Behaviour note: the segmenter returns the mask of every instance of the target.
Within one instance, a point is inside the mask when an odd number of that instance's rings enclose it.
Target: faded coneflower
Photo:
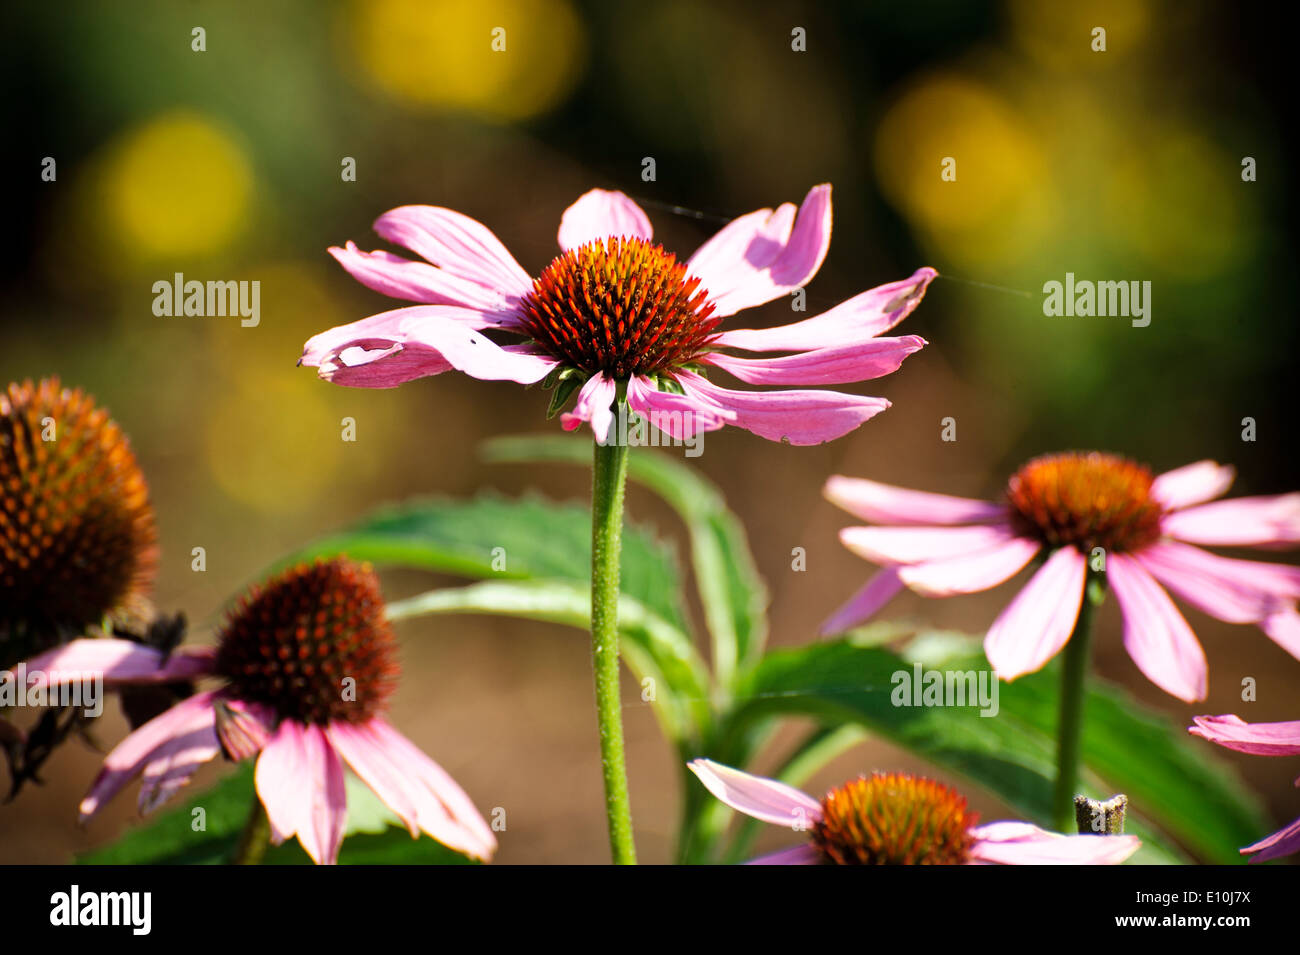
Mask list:
[[[385,721],[381,715],[397,679],[394,641],[377,580],[369,568],[336,558],[290,569],[245,596],[231,613],[214,652],[191,651],[178,661],[176,652],[166,659],[156,649],[119,640],[76,640],[43,662],[64,681],[101,674],[107,683],[157,682],[175,677],[177,669],[222,678],[223,685],[185,699],[131,734],[106,757],[102,771],[80,806],[83,822],[137,775],[143,774],[139,803],[142,812],[151,811],[186,783],[199,766],[222,752],[232,760],[256,757],[255,786],[276,844],[296,835],[308,855],[319,864],[335,863],[342,840],[346,810],[344,762],[400,817],[414,837],[422,830],[449,847],[479,859],[489,859],[497,846],[492,832],[462,789],[446,772]]]
[[[729,807],[759,820],[806,833],[807,844],[753,860],[752,864],[933,865],[982,864],[1119,864],[1140,847],[1140,841],[1132,835],[1059,835],[1024,822],[1006,821],[976,827],[977,815],[968,809],[965,798],[951,788],[935,781],[903,773],[877,773],[852,780],[829,791],[820,801],[784,783],[750,774],[702,758],[687,764],[711,793]]]
[[[428,261],[408,260],[383,251],[363,252],[352,243],[329,250],[358,281],[388,296],[424,304],[389,311],[321,333],[307,342],[301,361],[335,384],[385,388],[454,368],[479,379],[554,384],[553,412],[577,394],[576,405],[562,419],[567,429],[589,421],[601,441],[607,435],[616,398],[675,438],[732,424],[769,439],[807,446],[838,438],[889,406],[888,400],[817,389],[756,391],[726,389],[703,376],[709,367],[753,385],[836,385],[863,381],[889,374],[926,342],[917,336],[879,337],[915,309],[936,271],[925,267],[904,280],[866,291],[813,318],[771,329],[719,331],[720,319],[789,294],[812,279],[825,259],[831,236],[830,185],[813,187],[798,210],[790,203],[737,217],[683,263],[654,241],[650,221],[638,205],[621,192],[590,190],[565,211],[557,237],[562,252],[533,279],[488,228],[465,215],[440,207],[405,205],[378,218],[374,229],[385,239],[409,249]],[[789,354],[779,357],[738,357],[722,350]]]
[[[1194,717],[1194,725],[1188,728],[1189,732],[1235,751],[1266,756],[1300,756],[1300,721],[1265,723],[1247,723],[1234,715]],[[1259,841],[1240,850],[1242,854],[1251,855],[1251,862],[1262,862],[1300,852],[1300,817],[1290,824]],[[1300,786],[1300,777],[1295,784]]]

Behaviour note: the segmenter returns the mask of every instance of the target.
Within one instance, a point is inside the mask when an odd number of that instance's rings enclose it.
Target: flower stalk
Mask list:
[[[252,799],[249,813],[238,842],[231,856],[230,865],[257,865],[261,863],[270,842],[270,825],[268,816],[256,792]]]
[[[1076,827],[1075,801],[1083,724],[1087,673],[1089,665],[1092,624],[1095,610],[1104,598],[1104,585],[1091,569],[1085,581],[1083,597],[1075,625],[1064,651],[1058,727],[1057,773],[1053,804],[1055,829],[1067,833]]]

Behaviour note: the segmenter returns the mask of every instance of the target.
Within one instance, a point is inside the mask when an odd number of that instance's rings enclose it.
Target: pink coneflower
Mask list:
[[[977,815],[967,809],[965,798],[951,788],[931,780],[902,773],[877,773],[852,780],[828,792],[820,801],[784,783],[742,772],[703,758],[687,764],[713,795],[730,807],[757,819],[809,834],[809,843],[754,860],[752,864],[940,865],[963,864],[1119,864],[1139,849],[1140,841],[1132,835],[1059,835],[1024,822],[1006,821],[976,827]]]
[[[1256,755],[1275,756],[1300,756],[1300,721],[1265,723],[1246,723],[1236,716],[1230,714],[1218,716],[1194,716],[1194,725],[1188,728],[1189,732],[1232,750]],[[1282,829],[1249,846],[1242,848],[1240,852],[1251,856],[1251,862],[1262,862],[1300,852],[1300,817]],[[1300,777],[1295,784],[1300,787]]]
[[[384,238],[427,259],[415,262],[383,251],[362,252],[352,243],[329,251],[361,283],[386,295],[423,304],[382,313],[317,335],[308,341],[300,363],[318,367],[321,377],[346,386],[389,387],[454,368],[477,378],[530,384],[545,379],[559,389],[553,410],[577,393],[576,405],[561,419],[568,430],[587,420],[602,441],[608,432],[615,397],[677,439],[732,424],[772,440],[807,446],[842,436],[890,405],[887,400],[825,390],[744,391],[720,387],[702,374],[710,366],[755,385],[832,385],[863,381],[889,374],[926,342],[917,336],[879,337],[915,309],[936,271],[923,267],[909,278],[866,291],[813,318],[773,329],[717,331],[720,319],[789,294],[812,279],[826,256],[831,234],[830,185],[813,187],[796,213],[793,203],[749,213],[731,222],[683,263],[654,241],[649,218],[623,193],[592,189],[565,211],[557,236],[562,253],[532,279],[485,225],[447,208],[403,206],[380,216],[374,228]],[[786,352],[780,357],[741,357],[722,352],[724,348],[763,353]]]
[[[1209,615],[1226,622],[1255,624],[1287,651],[1300,659],[1300,618],[1295,610],[1300,591],[1300,567],[1220,557],[1190,544],[1283,547],[1300,543],[1300,492],[1208,503],[1228,490],[1234,470],[1206,460],[1153,477],[1148,469],[1118,456],[1095,452],[1054,454],[1032,460],[1010,479],[1004,501],[993,503],[903,489],[861,479],[833,476],[825,487],[826,498],[856,516],[886,526],[845,528],[839,536],[848,549],[885,567],[823,626],[826,632],[840,631],[869,618],[905,585],[920,594],[938,597],[987,590],[1009,579],[1042,552],[1047,559],[987,632],[985,651],[999,677],[1009,680],[1040,669],[1066,644],[1079,617],[1089,563],[1104,555],[1105,578],[1123,613],[1125,647],[1141,671],[1161,689],[1187,702],[1206,696],[1206,660],[1199,642],[1161,584]]]
[[[276,844],[294,835],[317,864],[336,862],[346,817],[343,762],[401,818],[415,838],[421,830],[451,848],[487,860],[497,847],[493,833],[455,780],[379,716],[396,682],[395,641],[385,616],[377,579],[369,569],[338,559],[295,567],[252,590],[232,612],[215,650],[162,659],[158,650],[121,640],[77,640],[38,661],[65,682],[103,674],[106,682],[158,681],[160,669],[221,677],[225,685],[190,696],[135,731],[108,754],[99,776],[80,806],[84,822],[134,777],[143,774],[139,803],[142,812],[152,811],[188,781],[197,768],[221,752],[234,761],[256,756],[255,784]]]

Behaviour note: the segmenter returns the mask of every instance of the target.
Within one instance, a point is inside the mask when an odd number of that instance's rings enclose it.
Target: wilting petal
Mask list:
[[[902,567],[899,571],[900,577],[909,588],[925,596],[941,597],[985,591],[999,585],[1012,577],[1034,558],[1042,547],[1038,542],[1019,537],[1014,537],[990,549]]]
[[[1289,825],[1254,844],[1241,849],[1241,854],[1253,854],[1250,862],[1262,862],[1286,856],[1300,851],[1300,817]]]
[[[1041,669],[1069,640],[1081,607],[1086,571],[1086,558],[1072,546],[1064,546],[1055,551],[989,628],[984,644],[987,658],[1000,679],[1010,680]]]
[[[707,759],[695,759],[687,765],[715,797],[732,808],[759,820],[791,828],[806,828],[821,817],[821,807],[819,802],[801,791],[778,781],[752,775]]]
[[[1168,515],[1162,520],[1162,529],[1168,535],[1190,543],[1227,546],[1276,546],[1300,543],[1300,492],[1280,495],[1239,498],[1211,503]]]
[[[1151,484],[1150,495],[1168,509],[1183,508],[1219,497],[1226,492],[1231,485],[1235,476],[1235,469],[1209,460],[1204,460],[1158,475]]]
[[[879,564],[911,564],[951,559],[955,557],[986,552],[1018,538],[1008,524],[947,527],[847,527],[840,531],[841,542],[851,551],[869,561]]]
[[[151,755],[143,771],[138,807],[141,814],[150,814],[187,783],[199,767],[213,759],[220,750],[216,732],[210,718],[194,729],[168,740]]]
[[[903,525],[948,525],[1005,519],[1007,511],[1005,506],[989,502],[901,488],[873,481],[836,475],[829,478],[822,493],[828,501],[856,516],[875,523]]]
[[[1064,835],[1048,832],[1025,822],[997,822],[970,830],[976,841],[972,849],[972,861],[1011,865],[1115,865],[1124,861],[1140,848],[1140,839],[1131,835]]]
[[[765,329],[740,329],[723,332],[715,341],[718,346],[738,348],[751,351],[799,351],[821,348],[832,342],[846,344],[871,339],[895,326],[914,310],[921,300],[928,285],[938,274],[934,269],[926,267],[918,270],[911,277],[863,292],[822,314],[788,325]]]
[[[1131,657],[1139,668],[1152,682],[1172,695],[1187,702],[1201,701],[1206,696],[1207,666],[1204,652],[1191,629],[1163,589],[1137,561],[1123,554],[1113,553],[1107,556],[1107,578],[1120,606],[1124,620],[1124,644]]]
[[[523,296],[531,289],[531,279],[505,247],[486,226],[461,213],[442,207],[412,205],[393,209],[381,216],[374,224],[375,231],[386,240],[410,249],[451,275],[509,296]]]
[[[823,858],[816,846],[809,844],[799,846],[765,855],[749,861],[746,865],[818,865],[823,862]]]
[[[675,376],[688,395],[735,417],[728,421],[766,439],[802,446],[819,444],[843,436],[891,405],[883,398],[859,396],[824,390],[748,392],[722,388],[693,373],[678,371]]]
[[[128,640],[113,638],[80,638],[26,661],[26,668],[30,676],[41,675],[37,681],[49,687],[102,679],[106,685],[169,682],[196,678],[212,672],[215,656],[214,648],[194,647],[179,648],[168,656],[158,649]]]
[[[1254,561],[1224,558],[1185,544],[1171,542],[1152,545],[1135,554],[1135,558],[1163,584],[1187,602],[1220,620],[1235,623],[1257,622],[1284,609],[1300,595],[1300,568]]]
[[[187,698],[143,725],[124,739],[106,756],[98,776],[80,805],[80,819],[84,822],[136,775],[141,772],[152,756],[170,741],[212,723],[213,717],[212,703],[217,691],[207,691]]]
[[[274,732],[276,721],[275,713],[267,706],[230,699],[219,698],[214,701],[215,721],[215,730],[220,747],[227,758],[233,761],[240,761],[259,753]]]
[[[342,841],[346,810],[346,796],[342,764],[321,727],[283,719],[277,732],[264,747],[256,765],[255,784],[271,825],[273,841],[278,844],[295,835],[308,855],[316,864],[334,864]]]
[[[829,247],[832,221],[830,184],[822,184],[809,191],[795,217],[794,207],[787,202],[774,212],[765,209],[737,218],[699,248],[689,261],[689,274],[700,278],[715,307],[714,315],[723,316],[773,300],[803,285],[817,273]]]
[[[623,192],[592,189],[567,208],[563,214],[557,237],[560,248],[568,252],[595,240],[610,237],[637,237],[650,241],[653,237],[652,226],[644,211]]]
[[[511,313],[518,304],[519,294],[506,294],[494,287],[485,286],[424,262],[413,261],[384,251],[363,252],[350,240],[344,247],[331,247],[327,250],[353,277],[367,287],[391,297],[429,304],[459,306],[490,313]]]
[[[415,804],[420,828],[445,845],[478,859],[489,860],[498,846],[494,834],[466,793],[446,771],[404,736],[382,720],[372,719],[365,727],[395,766],[401,767],[407,778],[409,795]]]
[[[473,330],[500,327],[510,319],[509,315],[453,306],[421,307],[417,306],[386,311],[357,321],[338,326],[317,334],[306,342],[299,364],[316,367],[330,356],[348,347],[364,345],[373,349],[383,349],[407,339],[408,320],[424,315],[432,315],[444,320],[454,322]]]
[[[1258,624],[1266,635],[1294,657],[1300,660],[1300,617],[1295,608],[1291,607],[1283,611],[1271,615]]]
[[[878,572],[821,626],[820,632],[823,636],[841,633],[867,620],[894,597],[904,586],[899,576],[897,567],[885,567]]]
[[[770,358],[740,358],[715,352],[702,360],[725,370],[746,383],[764,385],[784,385],[791,384],[826,385],[850,383],[878,378],[896,371],[907,356],[920,350],[926,343],[919,335],[871,339],[858,344],[830,346],[793,355]]]
[[[655,428],[677,440],[689,440],[698,433],[717,429],[735,421],[736,415],[692,396],[659,391],[648,381],[638,376],[631,376],[627,389],[628,406]]]
[[[1255,755],[1276,756],[1300,755],[1300,720],[1283,722],[1247,723],[1232,713],[1218,716],[1198,716],[1193,718],[1194,724],[1188,732],[1230,749]]]
[[[562,424],[565,430],[575,430],[585,421],[590,421],[593,433],[598,441],[602,443],[606,440],[614,417],[612,406],[617,390],[617,384],[602,372],[598,372],[587,380],[581,388],[573,411],[564,413],[561,417]]]

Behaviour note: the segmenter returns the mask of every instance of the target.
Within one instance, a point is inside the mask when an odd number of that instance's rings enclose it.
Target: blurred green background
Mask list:
[[[280,555],[386,501],[417,493],[471,494],[482,487],[585,498],[582,473],[483,466],[474,447],[490,435],[549,429],[542,393],[450,375],[380,392],[333,388],[293,364],[312,333],[392,306],[348,277],[324,251],[349,239],[380,249],[369,223],[386,209],[411,202],[451,206],[488,224],[533,274],[552,258],[561,211],[591,186],[621,189],[643,202],[667,248],[686,255],[728,218],[834,183],[835,235],[826,265],[808,289],[809,314],[928,263],[944,273],[903,329],[933,343],[896,374],[859,390],[889,397],[896,407],[832,446],[788,449],[736,430],[709,436],[696,465],[721,485],[744,520],[773,593],[774,643],[803,643],[871,569],[837,545],[843,517],[818,496],[826,475],[840,472],[949,493],[991,496],[1024,458],[1050,450],[1101,447],[1165,469],[1207,457],[1238,465],[1237,494],[1294,490],[1294,159],[1282,140],[1291,115],[1285,32],[1234,5],[1146,0],[1102,2],[697,3],[609,4],[571,0],[392,0],[243,4],[153,2],[10,4],[0,44],[6,119],[1,379],[55,375],[91,390],[128,432],[151,484],[164,549],[156,603],[189,614],[193,640],[208,640],[224,603]],[[402,625],[405,672],[394,720],[461,781],[483,810],[507,809],[500,862],[602,861],[606,859],[587,650],[581,635],[539,625],[464,618]],[[1253,628],[1226,626],[1186,609],[1211,661],[1210,700],[1188,708],[1145,683],[1122,650],[1115,608],[1105,608],[1097,668],[1182,722],[1194,713],[1236,712],[1251,721],[1300,718],[1300,665]],[[76,802],[95,772],[96,754],[71,744],[49,764],[49,783],[0,808],[0,862],[51,862],[110,838],[134,812],[126,793],[87,832],[73,828]],[[678,781],[647,707],[628,713],[634,807],[645,859],[668,859]],[[1041,285],[1070,271],[1080,278],[1151,281],[1152,322],[1043,316]],[[235,318],[155,318],[152,285],[178,272],[189,278],[260,281],[261,325],[244,329]],[[942,603],[900,597],[893,615],[979,632],[1012,595],[1010,588]],[[1300,812],[1292,764],[1228,754],[1283,821]],[[827,785],[861,769],[920,767],[882,744],[868,744],[818,777]],[[631,517],[671,535],[681,530],[646,494],[630,494]],[[731,320],[750,327],[791,321],[786,302]],[[411,574],[385,578],[392,597],[428,586]],[[116,715],[98,726],[105,745],[124,732]],[[1258,679],[1258,703],[1241,703],[1240,681]],[[207,572],[190,571],[192,547],[207,548]],[[998,817],[998,802],[970,792],[987,819]],[[957,442],[939,440],[944,417],[957,419]],[[340,440],[342,418],[356,418],[357,442]],[[790,570],[795,546],[807,548],[808,571]],[[957,159],[957,181],[940,180],[942,158]],[[506,52],[490,50],[492,28],[506,28]],[[56,159],[57,181],[40,180],[43,157]],[[1242,441],[1242,418],[1256,419],[1258,440]],[[1257,161],[1258,181],[1242,182],[1245,156]],[[341,180],[343,157],[356,159],[356,182]],[[1108,33],[1105,53],[1090,49],[1096,26]],[[794,28],[806,30],[806,52],[791,50]],[[656,181],[642,181],[643,158],[655,158]],[[193,28],[205,30],[206,52],[191,50]]]

